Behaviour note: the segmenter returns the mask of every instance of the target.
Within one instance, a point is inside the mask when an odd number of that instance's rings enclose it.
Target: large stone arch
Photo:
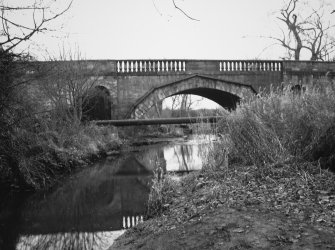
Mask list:
[[[144,96],[137,100],[126,116],[126,118],[134,118],[132,119],[144,118],[149,109],[156,103],[161,101],[166,98],[178,94],[196,94],[212,100],[223,106],[223,105],[227,98],[232,98],[236,101],[250,98],[257,93],[252,86],[244,84],[232,82],[197,74],[190,77],[186,78],[161,86],[150,89]]]

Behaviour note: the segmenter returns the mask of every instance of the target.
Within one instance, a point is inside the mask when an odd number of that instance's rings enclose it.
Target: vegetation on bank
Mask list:
[[[0,167],[1,177],[1,183],[8,187],[23,189],[45,189],[50,187],[61,177],[75,170],[79,167],[83,167],[94,160],[112,150],[117,150],[122,144],[110,127],[100,127],[93,125],[76,125],[70,124],[67,126],[51,129],[40,121],[36,129],[19,127],[15,128],[15,133],[10,134],[6,144],[1,144],[2,159]],[[20,172],[13,172],[16,170]]]
[[[29,56],[19,55],[2,51],[0,55],[0,163],[0,182],[1,186],[23,190],[31,189],[35,190],[49,188],[62,176],[72,171],[77,167],[84,165],[106,151],[117,149],[120,145],[120,141],[112,128],[100,127],[87,123],[83,123],[78,113],[82,114],[82,110],[78,108],[78,101],[81,97],[76,95],[77,91],[66,92],[66,89],[72,90],[82,88],[84,83],[78,76],[70,72],[64,73],[63,85],[59,85],[62,79],[56,78],[53,84],[49,79],[37,74],[30,74],[26,72],[36,72],[36,68],[29,61]],[[44,85],[40,89],[38,84]],[[68,97],[73,101],[69,102]]]
[[[202,245],[208,247],[220,243],[220,247],[227,246],[246,248],[296,246],[315,247],[318,243],[321,248],[334,243],[335,207],[334,167],[335,141],[335,88],[333,84],[316,88],[309,88],[301,92],[293,92],[289,89],[274,91],[243,104],[221,121],[217,128],[219,139],[216,144],[212,144],[210,152],[206,156],[207,162],[202,171],[183,177],[177,182],[172,175],[154,179],[149,201],[147,217],[152,219],[129,231],[114,244],[115,249],[132,249],[139,245],[154,249],[161,242],[173,241],[176,247],[192,244],[193,232],[192,228],[199,228],[196,234],[208,235],[199,239],[193,247]],[[224,218],[227,211],[243,212],[251,218],[247,222],[237,218],[228,223]],[[223,230],[227,237],[222,244],[218,236]],[[224,159],[227,152],[229,157],[229,165],[224,164]],[[267,221],[261,222],[266,217],[273,222],[270,227]],[[249,234],[259,230],[259,234],[254,235],[250,238]],[[262,231],[264,227],[269,227],[267,232]],[[231,213],[227,218],[234,218]],[[132,245],[126,245],[131,241]]]

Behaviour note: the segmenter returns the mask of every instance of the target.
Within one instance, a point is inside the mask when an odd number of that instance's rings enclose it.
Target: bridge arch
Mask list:
[[[87,98],[83,104],[83,111],[84,119],[89,120],[110,120],[111,118],[111,108],[112,104],[110,92],[105,86],[97,85],[87,93]]]
[[[257,93],[251,85],[243,84],[205,76],[196,74],[192,76],[161,86],[150,89],[149,91],[134,104],[128,113],[125,118],[130,118],[135,119],[144,118],[151,107],[156,103],[163,100],[168,97],[178,94],[193,94],[203,96],[216,102],[223,107],[228,108],[236,105],[240,100],[247,99],[253,96]]]

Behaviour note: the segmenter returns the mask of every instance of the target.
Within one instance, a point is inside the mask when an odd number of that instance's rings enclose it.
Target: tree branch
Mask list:
[[[195,21],[201,21],[198,19],[194,18],[190,16],[186,13],[180,8],[176,5],[175,0],[172,0],[174,7],[182,13],[188,18]]]

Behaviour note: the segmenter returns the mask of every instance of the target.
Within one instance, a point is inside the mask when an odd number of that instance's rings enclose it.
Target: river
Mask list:
[[[178,175],[201,169],[212,139],[207,137],[198,137],[185,139],[180,138],[172,140],[168,143],[162,143],[138,148],[135,152],[127,152],[115,157],[108,157],[85,169],[71,176],[60,185],[47,193],[25,194],[1,194],[0,213],[0,249],[108,249],[115,239],[123,233],[128,228],[132,227],[142,221],[145,214],[153,173],[158,170],[164,173],[173,173]]]

